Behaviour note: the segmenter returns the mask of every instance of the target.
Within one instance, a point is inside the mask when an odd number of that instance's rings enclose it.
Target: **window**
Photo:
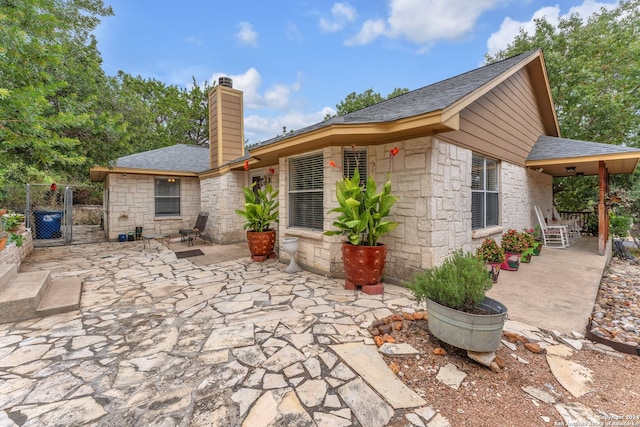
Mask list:
[[[367,178],[367,151],[363,148],[356,148],[355,150],[350,147],[344,149],[343,156],[343,174],[345,178],[351,178],[357,166],[360,177],[360,181],[362,185],[365,185]]]
[[[498,167],[498,163],[496,160],[487,158],[474,154],[472,160],[472,229],[476,229],[485,228],[489,226],[498,225],[499,215],[498,190],[499,192]]]
[[[172,216],[178,216],[181,214],[180,209],[180,180],[173,178],[155,178],[155,217]]]
[[[292,158],[289,161],[289,227],[302,227],[317,230],[322,230],[324,213],[323,200],[323,156],[321,152],[307,156]]]

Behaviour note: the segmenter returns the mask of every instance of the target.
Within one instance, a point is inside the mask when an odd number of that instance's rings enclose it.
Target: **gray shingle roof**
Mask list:
[[[174,145],[118,158],[115,163],[115,167],[124,167],[128,168],[160,170],[199,173],[210,169],[209,148],[192,145],[177,144]]]
[[[480,88],[532,55],[535,51],[530,51],[489,65],[487,65],[473,70],[410,92],[342,116],[336,116],[321,122],[278,137],[273,138],[250,147],[254,148],[266,145],[335,124],[355,124],[388,122],[444,109]]]
[[[639,149],[609,144],[600,143],[547,136],[540,136],[528,156],[526,160],[533,161],[580,157],[596,156],[632,152],[640,152]]]

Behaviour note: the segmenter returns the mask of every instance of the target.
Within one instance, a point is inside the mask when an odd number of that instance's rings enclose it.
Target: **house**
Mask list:
[[[548,211],[553,205],[552,180],[554,176],[598,174],[605,192],[608,173],[632,173],[640,157],[640,150],[561,138],[542,53],[539,49],[518,55],[407,93],[366,108],[270,139],[245,150],[243,139],[242,92],[234,89],[227,78],[210,91],[210,146],[207,154],[199,147],[176,146],[120,158],[112,168],[92,168],[91,180],[105,182],[106,227],[110,239],[136,225],[158,232],[174,231],[187,224],[193,224],[199,210],[210,212],[207,231],[217,244],[244,240],[242,221],[233,211],[243,206],[242,188],[253,181],[268,179],[279,189],[280,215],[278,237],[294,236],[300,239],[298,263],[312,271],[339,277],[342,273],[341,236],[324,236],[323,231],[332,228],[332,217],[326,213],[335,205],[335,183],[343,177],[341,171],[328,165],[331,159],[349,172],[358,163],[360,171],[382,182],[389,172],[398,200],[391,217],[401,225],[380,240],[389,247],[384,280],[391,282],[409,279],[416,272],[438,264],[455,249],[472,250],[487,237],[498,237],[509,228],[521,229],[536,225],[535,204]],[[400,149],[395,157],[389,155],[391,148]],[[601,236],[603,255],[607,239]],[[607,222],[603,215],[600,228]],[[247,161],[251,170],[243,170]]]

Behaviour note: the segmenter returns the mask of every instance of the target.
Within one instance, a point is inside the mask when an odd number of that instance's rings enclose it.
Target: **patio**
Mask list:
[[[598,237],[581,237],[576,243],[565,249],[544,248],[540,256],[532,257],[531,263],[521,263],[518,272],[501,271],[498,281],[488,293],[489,296],[498,300],[507,306],[510,319],[527,323],[549,331],[553,330],[568,334],[573,331],[584,334],[595,302],[602,275],[606,266],[607,256],[598,255]]]

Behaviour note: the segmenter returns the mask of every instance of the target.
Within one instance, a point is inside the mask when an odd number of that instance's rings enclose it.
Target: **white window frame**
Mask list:
[[[179,178],[167,177],[156,177],[154,180],[154,214],[156,218],[172,217],[181,216],[181,181]],[[177,200],[178,204],[177,206],[178,208],[177,212],[158,213],[158,202],[164,200],[172,199]],[[177,195],[160,195],[158,192],[160,183],[172,184],[177,186]]]
[[[308,229],[315,231],[323,231],[324,213],[325,209],[323,204],[324,194],[324,160],[322,152],[313,152],[302,155],[289,158],[288,163],[288,227]],[[304,210],[301,205],[305,202],[311,205],[310,210]],[[317,168],[317,170],[309,170],[297,171],[296,168],[310,168],[308,167]]]
[[[482,229],[499,225],[500,221],[500,163],[498,160],[480,155],[474,153],[472,158],[471,175],[471,180],[472,200],[471,204],[472,218],[472,230]],[[476,212],[475,204],[481,203],[480,212]],[[476,217],[481,214],[481,218]]]

